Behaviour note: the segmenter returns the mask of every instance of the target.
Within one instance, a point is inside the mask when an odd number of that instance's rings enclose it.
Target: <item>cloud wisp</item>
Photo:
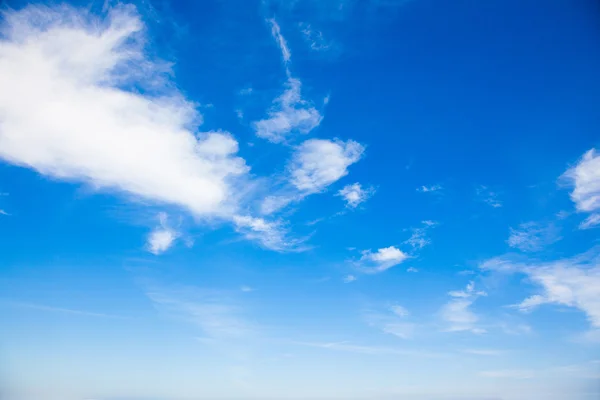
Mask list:
[[[560,240],[559,229],[552,224],[544,225],[534,222],[528,222],[526,223],[520,224],[518,228],[510,228],[510,235],[507,242],[510,247],[518,249],[524,252],[536,252],[542,250],[546,247]]]
[[[483,296],[487,296],[486,292],[482,291],[476,291],[474,281],[469,282],[464,290],[456,291],[450,291],[448,294],[452,299],[441,308],[440,315],[447,326],[444,331],[453,332],[468,331],[477,334],[486,333],[485,329],[478,326],[479,318],[470,308],[477,298]]]

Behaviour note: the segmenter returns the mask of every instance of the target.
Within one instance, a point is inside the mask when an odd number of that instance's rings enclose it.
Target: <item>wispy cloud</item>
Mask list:
[[[544,225],[534,222],[529,222],[520,224],[518,228],[510,228],[510,235],[507,241],[509,246],[525,252],[534,252],[542,250],[547,246],[560,240],[559,229],[552,224]]]
[[[415,356],[437,358],[446,356],[445,354],[411,349],[402,349],[391,347],[371,346],[352,344],[351,342],[343,341],[341,342],[322,343],[316,342],[292,342],[295,344],[303,346],[313,347],[337,351],[356,353],[370,355],[382,355]]]
[[[491,190],[486,186],[482,185],[476,188],[476,194],[479,200],[489,205],[494,208],[498,208],[502,207],[503,203],[499,199],[498,193]]]
[[[464,290],[456,291],[451,291],[447,294],[453,298],[441,308],[440,315],[447,325],[446,331],[450,332],[467,331],[478,334],[487,332],[477,325],[479,318],[470,308],[477,298],[488,295],[483,291],[476,291],[474,281],[470,281]]]
[[[417,188],[416,191],[419,192],[425,193],[438,192],[442,190],[443,189],[441,185],[437,184],[433,184],[435,185],[426,186],[424,185]]]
[[[284,223],[280,221],[268,221],[260,217],[244,216],[234,216],[233,221],[236,230],[248,239],[258,242],[262,246],[268,249],[281,252],[290,251],[304,251],[309,247],[303,246],[305,239],[293,238],[290,234]]]
[[[476,355],[481,356],[499,356],[505,354],[505,351],[492,349],[465,349],[461,352],[468,354]]]
[[[347,275],[343,278],[343,282],[346,283],[350,283],[355,281],[358,279],[353,275]]]
[[[354,263],[361,272],[370,274],[382,272],[397,265],[411,257],[394,246],[384,248],[380,248],[375,252],[371,252],[371,250],[363,250],[361,258]]]
[[[600,211],[600,156],[595,149],[591,149],[584,154],[575,166],[569,169],[562,175],[561,179],[566,181],[573,189],[570,195],[572,200],[575,204],[577,211],[592,214],[579,226],[583,229],[587,229],[600,223],[600,216],[597,211]]]
[[[593,329],[600,329],[600,270],[600,251],[597,247],[587,252],[576,257],[547,262],[540,262],[533,260],[516,260],[512,257],[508,256],[494,258],[483,262],[479,267],[484,270],[506,273],[518,273],[526,275],[532,283],[540,288],[540,292],[525,299],[520,303],[514,306],[524,312],[528,312],[544,304],[556,304],[576,308],[585,313]]]
[[[412,233],[410,238],[403,243],[410,245],[414,250],[419,250],[430,244],[431,240],[427,236],[427,231],[432,227],[433,227],[439,224],[436,221],[426,220],[422,222],[423,226],[421,227],[411,229]]]
[[[212,340],[229,340],[246,339],[257,333],[257,326],[247,321],[244,317],[240,305],[229,295],[225,292],[186,287],[178,288],[154,288],[147,290],[146,295],[154,304],[157,309],[170,317],[195,325],[202,331],[204,338]]]
[[[280,49],[285,66],[285,70],[287,78],[283,93],[273,101],[271,108],[267,111],[267,118],[262,119],[253,123],[254,130],[257,136],[274,143],[280,143],[285,142],[290,135],[297,134],[306,134],[319,126],[323,118],[320,112],[316,109],[312,103],[304,99],[301,94],[302,82],[298,79],[293,77],[290,70],[291,54],[290,50],[285,39],[281,33],[280,27],[274,19],[267,20],[271,26],[271,32]]]
[[[180,235],[177,231],[168,226],[168,215],[162,211],[158,216],[159,222],[159,226],[154,229],[148,236],[147,241],[147,247],[148,251],[156,255],[160,254],[169,249]]]
[[[371,187],[366,189],[363,189],[360,183],[355,183],[344,186],[345,187],[338,191],[337,195],[342,197],[346,203],[347,208],[355,208],[359,205],[367,200],[375,193],[375,189]]]
[[[489,378],[508,379],[530,379],[535,376],[535,372],[532,370],[510,369],[503,370],[495,370],[481,371],[479,374],[480,376]]]
[[[300,28],[305,40],[313,51],[322,52],[326,51],[331,50],[333,46],[331,41],[326,40],[322,32],[316,29],[310,24],[304,23],[300,23]]]
[[[128,317],[123,316],[79,310],[75,309],[64,308],[30,303],[25,303],[8,301],[1,303],[13,307],[24,308],[29,309],[57,313],[84,316],[105,318],[114,319],[124,319]]]

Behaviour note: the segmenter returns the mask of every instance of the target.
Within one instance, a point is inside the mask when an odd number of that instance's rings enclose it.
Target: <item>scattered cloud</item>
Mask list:
[[[443,189],[441,185],[437,184],[434,185],[428,186],[426,186],[424,185],[417,188],[416,191],[424,193],[435,192],[441,191]]]
[[[352,140],[342,141],[337,139],[331,140],[315,139],[311,139],[304,142],[297,147],[288,168],[291,178],[292,185],[300,191],[307,194],[320,192],[328,186],[348,174],[348,167],[360,160],[364,152],[364,147],[360,144]]]
[[[380,273],[401,263],[411,257],[394,246],[384,248],[380,248],[374,253],[369,250],[362,251],[362,256],[356,263],[360,271],[364,273]]]
[[[542,250],[547,246],[560,240],[559,229],[552,224],[544,225],[534,222],[529,222],[520,224],[518,228],[510,228],[510,235],[507,241],[509,246],[525,252],[534,252]]]
[[[483,291],[476,291],[474,281],[470,281],[464,290],[456,291],[451,291],[447,294],[453,298],[441,308],[441,318],[449,325],[445,330],[449,332],[468,331],[477,334],[481,334],[487,331],[477,326],[478,317],[470,308],[477,298],[488,295]]]
[[[33,169],[43,175],[67,181],[84,183],[97,190],[114,191],[153,202],[176,205],[187,209],[196,216],[229,216],[236,207],[237,190],[248,170],[244,160],[236,155],[238,143],[228,132],[197,132],[203,117],[169,79],[167,63],[150,58],[144,48],[144,26],[134,7],[122,5],[110,8],[105,19],[66,5],[53,7],[30,5],[18,11],[4,10],[0,51],[3,55],[0,67],[0,111],[0,158],[9,163]],[[139,86],[148,90],[127,90]]]
[[[409,267],[407,270],[407,272],[412,273],[416,273],[420,271],[417,268],[413,267]]]
[[[169,249],[180,235],[177,231],[169,227],[167,223],[168,217],[166,213],[162,212],[158,214],[160,225],[157,227],[148,235],[146,247],[152,254],[158,255]]]
[[[487,186],[481,185],[476,188],[476,194],[479,200],[489,205],[494,208],[499,208],[503,206],[502,202],[498,198],[498,193],[491,191]]]
[[[353,275],[348,275],[344,277],[343,280],[344,283],[350,283],[355,281],[358,279]]]
[[[505,273],[518,273],[526,275],[531,283],[541,288],[540,292],[525,299],[520,303],[514,306],[524,312],[528,312],[544,304],[553,304],[576,308],[585,313],[590,324],[595,329],[600,329],[600,270],[600,249],[596,248],[572,258],[562,259],[549,262],[526,261],[518,261],[509,256],[493,258],[482,263],[480,269]]]
[[[339,191],[338,191],[337,195],[342,197],[345,201],[348,208],[356,208],[360,204],[364,202],[370,198],[376,191],[372,188],[362,189],[360,182],[347,185]]]
[[[248,239],[256,241],[265,248],[272,250],[281,252],[290,251],[302,251],[308,249],[302,246],[305,240],[301,239],[290,238],[288,231],[281,221],[268,221],[262,218],[249,216],[234,216],[233,220],[236,230]]]

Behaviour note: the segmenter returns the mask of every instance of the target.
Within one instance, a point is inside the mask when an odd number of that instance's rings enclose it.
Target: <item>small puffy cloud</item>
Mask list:
[[[261,244],[265,248],[279,252],[292,251],[300,251],[304,250],[300,245],[304,242],[299,239],[295,239],[288,237],[288,232],[280,221],[268,221],[262,218],[256,217],[235,215],[233,220],[236,230],[250,240],[254,240]]]
[[[357,278],[353,275],[348,275],[344,277],[343,280],[344,283],[350,283],[357,280]]]
[[[499,208],[503,206],[502,202],[498,198],[498,193],[491,191],[487,186],[481,185],[476,188],[476,194],[480,201],[484,202],[494,208]]]
[[[470,281],[464,290],[448,292],[448,295],[453,298],[442,307],[440,314],[442,318],[448,325],[445,330],[449,332],[469,331],[476,334],[486,333],[485,330],[476,326],[479,319],[477,315],[470,309],[471,306],[478,297],[488,295],[484,292],[475,290],[474,282]]]
[[[177,231],[169,227],[167,223],[168,217],[166,213],[159,213],[159,219],[160,225],[157,227],[148,235],[146,247],[152,254],[158,255],[169,249],[180,235]]]
[[[522,223],[518,228],[510,228],[510,235],[507,241],[509,246],[525,252],[533,252],[543,250],[545,246],[547,246],[561,239],[558,234],[559,230],[552,224],[545,226],[534,222]]]
[[[118,6],[109,10],[106,18],[92,15],[89,11],[64,5],[52,7],[30,5],[18,11],[5,10],[1,24],[0,63],[0,158],[9,163],[32,169],[43,175],[62,180],[87,184],[94,189],[117,192],[158,203],[167,203],[185,208],[197,216],[228,216],[235,207],[236,182],[249,170],[244,160],[236,156],[239,143],[227,132],[198,133],[197,128],[202,120],[194,105],[169,81],[167,63],[148,58],[145,48],[144,25],[133,6]],[[135,86],[150,90],[134,90]]]
[[[437,192],[441,190],[442,190],[442,186],[438,184],[434,184],[436,185],[424,186],[426,185],[421,186],[416,189],[417,192],[427,193],[432,192]]]
[[[353,164],[359,161],[364,151],[364,147],[360,144],[351,140],[346,141],[336,140],[311,139],[304,142],[297,147],[288,168],[291,177],[290,180],[293,186],[300,191],[306,193],[316,193],[321,191],[334,182],[348,174],[348,167]]]
[[[584,313],[593,329],[600,329],[600,259],[597,248],[576,257],[547,262],[525,261],[515,261],[509,257],[500,257],[488,260],[481,264],[480,269],[505,273],[518,273],[526,275],[532,283],[541,290],[513,306],[525,312],[529,312],[542,305],[549,304],[561,305],[578,309]]]
[[[359,183],[355,183],[347,185],[339,191],[338,191],[337,195],[342,197],[345,201],[347,207],[352,208],[356,208],[360,204],[366,201],[370,197],[375,193],[374,188],[363,189]]]
[[[380,248],[375,253],[368,250],[362,252],[362,256],[357,263],[360,270],[365,273],[377,273],[382,272],[401,263],[411,257],[394,246],[384,248]]]

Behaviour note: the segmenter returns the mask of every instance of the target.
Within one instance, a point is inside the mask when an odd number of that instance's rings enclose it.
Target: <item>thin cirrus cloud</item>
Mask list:
[[[271,26],[271,32],[280,49],[285,68],[287,79],[283,93],[273,101],[271,108],[267,111],[267,118],[262,119],[253,123],[253,127],[257,136],[267,140],[273,143],[281,143],[286,141],[289,136],[296,134],[307,134],[315,128],[320,125],[323,117],[313,104],[302,97],[301,92],[302,83],[299,79],[292,77],[289,66],[291,59],[291,53],[286,41],[281,32],[280,27],[274,19],[270,19],[267,21]]]
[[[503,206],[503,204],[499,197],[498,193],[491,190],[485,185],[481,185],[476,188],[476,194],[479,200],[494,208],[499,208]]]
[[[384,248],[380,248],[375,253],[368,250],[363,251],[361,258],[357,261],[355,263],[359,271],[369,274],[381,273],[401,263],[410,258],[410,256],[394,246]]]
[[[547,246],[552,244],[560,240],[559,229],[552,224],[544,225],[534,222],[529,222],[520,224],[518,228],[510,228],[510,235],[507,242],[510,247],[518,249],[524,252],[536,252],[542,250]]]
[[[65,6],[51,8],[31,5],[19,11],[5,11],[0,46],[0,145],[0,158],[10,163],[33,169],[44,175],[63,180],[84,183],[98,190],[115,191],[159,203],[177,205],[198,216],[229,216],[235,211],[236,188],[248,171],[245,161],[236,155],[238,143],[228,132],[213,132],[198,134],[195,130],[202,118],[191,103],[167,79],[165,63],[147,58],[144,48],[144,25],[133,6],[119,6],[111,9],[105,19],[94,16],[83,10]],[[153,89],[144,94],[123,89],[137,85]]]
[[[442,186],[438,184],[434,184],[434,185],[427,186],[425,185],[421,186],[416,189],[417,192],[427,193],[434,192],[438,192],[442,190]]]
[[[576,207],[577,211],[590,214],[580,225],[580,229],[587,229],[600,224],[600,156],[595,149],[591,149],[584,154],[576,165],[566,171],[561,178],[567,181],[573,188],[570,196]]]
[[[446,325],[445,331],[452,332],[468,331],[477,334],[486,333],[485,329],[478,326],[479,317],[470,309],[472,305],[478,297],[487,296],[486,292],[482,291],[476,291],[474,281],[469,282],[464,290],[456,291],[450,291],[448,294],[452,299],[442,307],[440,314]]]
[[[421,222],[423,226],[416,228],[412,228],[411,231],[412,232],[410,238],[403,243],[410,245],[414,250],[419,250],[432,243],[427,234],[429,229],[438,225],[438,222],[430,220],[425,220]]]
[[[307,248],[302,246],[304,240],[290,237],[284,223],[279,221],[268,221],[262,218],[245,215],[237,215],[233,217],[234,226],[237,232],[241,234],[246,238],[257,242],[263,247],[271,250],[283,252],[286,251],[302,251]]]
[[[342,189],[338,191],[337,195],[343,198],[348,208],[355,208],[359,205],[367,200],[375,193],[375,189],[369,188],[363,189],[361,183],[355,183],[344,186]]]
[[[149,252],[156,255],[163,253],[169,249],[180,235],[180,233],[168,225],[168,215],[164,212],[158,214],[159,224],[148,236],[146,246]]]

